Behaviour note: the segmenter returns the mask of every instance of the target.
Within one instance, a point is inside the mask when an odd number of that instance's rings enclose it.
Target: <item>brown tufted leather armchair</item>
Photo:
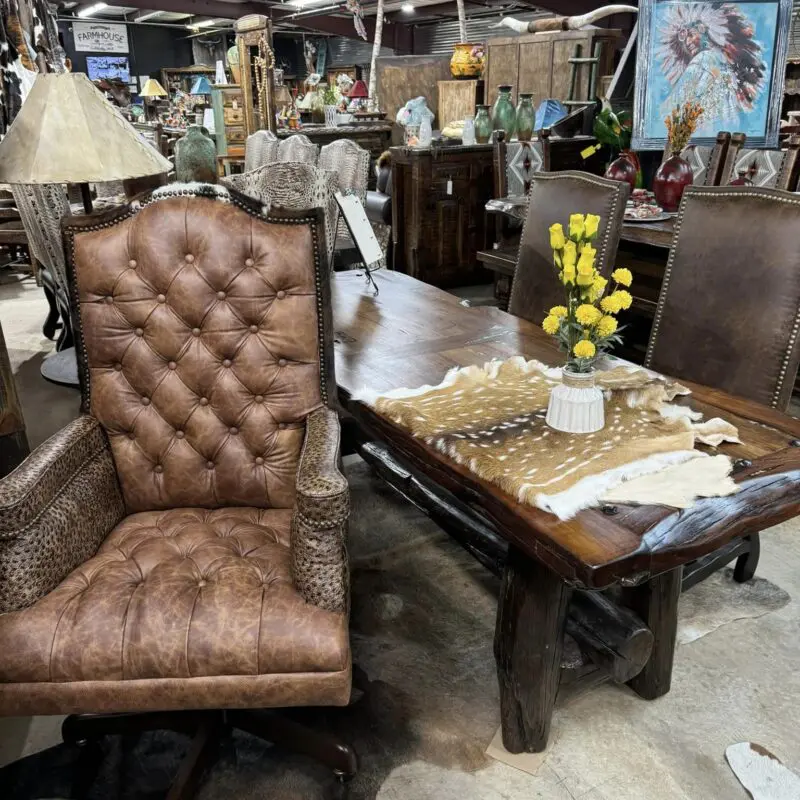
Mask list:
[[[125,728],[171,727],[197,735],[171,798],[190,796],[211,747],[224,729],[232,724],[272,740],[284,738],[330,765],[341,777],[355,773],[355,756],[348,746],[290,721],[247,709],[348,704],[351,667],[348,633],[348,576],[344,537],[349,508],[348,486],[339,469],[339,421],[331,406],[335,395],[322,212],[318,210],[260,215],[259,204],[235,192],[220,198],[210,190],[169,192],[140,206],[64,222],[83,400],[82,416],[46,442],[0,484],[0,715],[77,714],[64,722],[64,740],[78,742]],[[122,717],[119,712],[160,712]]]

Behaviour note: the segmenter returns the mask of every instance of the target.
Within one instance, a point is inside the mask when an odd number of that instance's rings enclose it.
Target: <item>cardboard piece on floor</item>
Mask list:
[[[490,757],[507,765],[531,775],[536,775],[541,766],[546,760],[547,756],[547,752],[537,753],[529,753],[513,754],[508,752],[503,745],[501,728],[498,728],[497,732],[485,752]]]
[[[749,741],[728,746],[725,755],[730,767],[743,786],[750,794],[754,800],[797,800],[800,796],[800,777],[789,769],[773,754],[761,745]]]

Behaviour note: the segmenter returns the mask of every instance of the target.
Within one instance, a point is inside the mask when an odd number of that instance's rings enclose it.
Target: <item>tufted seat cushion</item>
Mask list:
[[[57,689],[61,714],[65,711],[66,683],[73,683],[76,709],[96,710],[134,708],[248,707],[273,704],[278,692],[281,705],[346,702],[349,694],[350,661],[346,615],[325,610],[305,602],[290,577],[290,510],[241,508],[210,510],[192,508],[136,513],[124,519],[108,536],[95,556],[70,573],[57,588],[26,609],[0,616],[0,695],[6,707],[14,705],[13,694],[25,695],[25,707],[38,695],[37,713],[52,713],[47,698]]]

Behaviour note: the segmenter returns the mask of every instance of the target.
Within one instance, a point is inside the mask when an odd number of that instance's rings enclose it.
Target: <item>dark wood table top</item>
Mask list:
[[[624,222],[622,227],[621,240],[631,242],[646,244],[667,249],[671,247],[674,230],[674,217],[664,221],[646,223]]]
[[[800,421],[769,408],[704,387],[692,385],[691,405],[707,417],[721,416],[738,427],[742,444],[722,446],[719,451],[744,461],[734,474],[743,489],[731,497],[699,499],[692,508],[680,511],[662,506],[620,506],[613,516],[592,508],[565,522],[535,507],[524,505],[362,405],[349,399],[352,393],[365,387],[377,390],[438,384],[451,367],[475,364],[519,354],[555,365],[563,361],[552,340],[538,326],[491,307],[467,307],[456,297],[398,272],[382,271],[373,274],[381,292],[377,297],[370,291],[361,272],[340,272],[331,280],[337,380],[343,404],[365,428],[384,441],[422,473],[476,507],[493,521],[510,543],[545,563],[569,582],[599,588],[619,580],[656,574],[715,550],[733,538],[755,532],[800,514],[800,447],[790,444],[800,438]]]

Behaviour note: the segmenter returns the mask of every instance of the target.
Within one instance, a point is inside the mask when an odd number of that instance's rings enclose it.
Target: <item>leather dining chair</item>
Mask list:
[[[595,245],[597,252],[597,269],[606,276],[613,268],[630,187],[627,183],[614,181],[577,171],[565,171],[553,173],[538,173],[532,178],[529,196],[528,210],[521,237],[516,269],[510,295],[509,313],[540,324],[550,307],[563,302],[563,288],[558,281],[553,262],[553,252],[550,246],[549,227],[555,222],[561,222],[566,227],[571,213],[590,213],[599,215],[601,220]]]
[[[800,359],[800,252],[795,235],[800,226],[800,195],[773,189],[737,186],[733,187],[688,187],[683,194],[645,360],[645,366],[676,378],[700,383],[785,411],[790,400]],[[743,541],[746,548],[737,555],[734,577],[740,583],[753,577],[759,557],[759,540],[757,532]],[[706,570],[694,570],[694,579],[684,580],[685,588],[726,563],[725,558],[713,553]]]
[[[315,756],[344,778],[356,772],[354,751],[333,737],[261,709],[347,705],[351,689],[348,571],[344,539],[349,511],[348,484],[339,469],[339,422],[336,414],[328,275],[320,210],[261,215],[260,204],[232,191],[167,189],[134,207],[66,220],[65,231],[82,394],[82,415],[36,450],[0,484],[0,715],[69,714],[62,727],[65,742],[87,743],[109,733],[167,728],[194,735],[194,742],[168,798],[190,798],[222,733],[233,726]]]

